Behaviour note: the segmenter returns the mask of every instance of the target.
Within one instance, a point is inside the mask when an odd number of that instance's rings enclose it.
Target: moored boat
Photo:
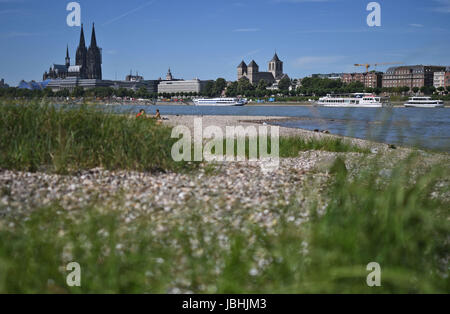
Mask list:
[[[384,97],[376,96],[372,94],[362,93],[352,93],[354,94],[332,95],[330,94],[325,97],[320,98],[316,104],[319,106],[328,107],[355,107],[362,108],[360,107],[370,108],[374,108],[391,107],[390,99],[388,97]]]
[[[440,108],[444,107],[444,102],[441,100],[434,100],[430,97],[424,96],[426,97],[420,97],[416,96],[418,97],[410,97],[407,103],[404,104],[405,107],[424,108]]]
[[[213,98],[211,99],[194,99],[193,101],[196,106],[242,106],[246,104],[247,103],[245,99],[233,98]]]

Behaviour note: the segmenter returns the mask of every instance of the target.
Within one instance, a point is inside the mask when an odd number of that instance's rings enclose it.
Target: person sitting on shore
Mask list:
[[[156,113],[154,117],[155,119],[159,121],[162,120],[162,117],[161,117],[159,109],[158,110],[157,108]]]
[[[143,117],[145,117],[145,111],[146,110],[142,109],[140,111],[136,116],[136,118]]]

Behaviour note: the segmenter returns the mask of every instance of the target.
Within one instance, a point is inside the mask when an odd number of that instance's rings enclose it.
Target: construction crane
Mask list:
[[[369,68],[373,66],[376,67],[376,66],[385,65],[399,65],[404,63],[396,62],[392,62],[390,63],[384,63],[368,64],[357,64],[353,65],[358,67],[361,66],[367,67],[366,68],[366,73],[368,73],[369,72]]]

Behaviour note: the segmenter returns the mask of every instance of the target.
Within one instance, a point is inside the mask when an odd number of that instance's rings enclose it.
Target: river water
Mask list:
[[[417,108],[332,108],[305,106],[245,106],[241,107],[185,106],[155,106],[149,107],[141,106],[119,105],[106,107],[114,113],[137,113],[142,107],[150,115],[158,108],[162,115],[226,115],[249,116],[271,116],[290,117],[291,119],[272,123],[280,126],[313,130],[327,130],[334,134],[353,137],[391,144],[411,146],[439,151],[450,152],[450,108],[423,109]]]

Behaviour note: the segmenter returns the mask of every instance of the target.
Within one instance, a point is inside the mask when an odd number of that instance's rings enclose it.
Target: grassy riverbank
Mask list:
[[[28,171],[47,170],[60,173],[64,173],[99,167],[103,167],[110,170],[121,169],[148,171],[183,170],[190,166],[186,163],[175,163],[171,157],[171,149],[175,140],[170,138],[172,129],[157,124],[153,119],[130,119],[124,116],[109,115],[85,106],[72,110],[61,110],[51,106],[37,104],[25,105],[2,104],[0,108],[0,168],[23,170]]]

